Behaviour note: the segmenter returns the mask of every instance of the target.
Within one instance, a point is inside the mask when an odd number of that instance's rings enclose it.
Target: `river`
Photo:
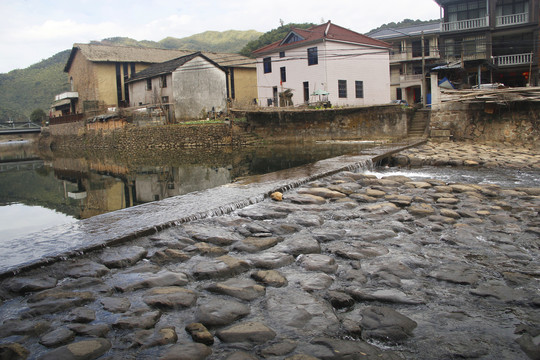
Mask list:
[[[144,157],[120,158],[111,154],[91,153],[81,154],[51,153],[41,154],[32,140],[0,141],[0,226],[3,242],[41,231],[47,228],[146,203],[224,185],[241,178],[282,170],[345,154],[355,154],[374,145],[370,143],[330,143],[263,146],[243,149],[233,148],[199,149],[149,154]]]

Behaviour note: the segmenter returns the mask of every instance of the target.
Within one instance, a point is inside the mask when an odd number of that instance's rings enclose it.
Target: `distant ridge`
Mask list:
[[[55,95],[70,89],[67,80],[67,74],[63,70],[72,49],[67,49],[24,69],[19,69],[4,73],[0,73],[0,122],[6,122],[10,120],[17,122],[26,122],[34,109],[42,109],[47,113]],[[133,46],[215,52],[238,53],[247,43],[260,37],[262,33],[252,30],[244,31],[231,30],[223,32],[209,31],[183,38],[168,37],[157,42],[145,40],[139,41],[126,37],[114,37],[90,42],[111,45],[120,45]]]

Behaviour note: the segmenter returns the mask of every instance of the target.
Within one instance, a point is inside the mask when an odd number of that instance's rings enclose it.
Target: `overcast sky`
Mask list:
[[[149,40],[158,41],[168,36],[180,38],[211,30],[217,31],[236,30],[254,30],[265,32],[278,27],[281,18],[285,23],[321,22],[330,20],[334,23],[358,32],[364,33],[385,23],[401,21],[405,18],[427,20],[439,18],[439,6],[432,0],[291,0],[257,1],[235,0],[128,0],[0,0],[0,12],[3,16],[0,22],[0,74],[19,68],[24,68],[72,47],[73,43],[87,43],[94,40],[117,36],[129,37],[138,40]]]

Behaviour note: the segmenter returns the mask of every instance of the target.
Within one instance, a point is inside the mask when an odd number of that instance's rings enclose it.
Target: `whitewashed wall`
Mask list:
[[[207,112],[214,108],[216,112],[225,111],[227,106],[226,73],[201,57],[196,57],[172,73],[172,81],[173,95],[175,106],[175,115],[177,120],[201,118],[205,112]]]
[[[285,58],[279,58],[279,53],[272,54],[272,72],[264,75],[263,57],[257,58],[257,79],[259,103],[263,106],[267,106],[267,98],[273,98],[273,87],[278,86],[278,92],[291,88],[293,94],[293,103],[296,105],[304,103],[303,83],[308,80],[310,96],[315,90],[324,90],[330,92],[329,99],[333,105],[342,106],[352,106],[382,104],[390,102],[390,86],[389,55],[387,50],[367,47],[337,42],[325,42],[285,51]],[[314,46],[318,47],[318,64],[308,66],[307,49]],[[355,80],[363,81],[365,98],[356,100],[355,93]],[[347,80],[347,98],[338,98],[338,80]],[[280,85],[280,67],[286,67],[286,82]],[[316,101],[319,97],[310,97],[310,101]],[[354,54],[359,56],[348,56],[348,54]]]
[[[171,74],[167,74],[167,87],[162,87],[160,76],[152,78],[152,89],[147,91],[147,80],[145,79],[138,81],[129,84],[130,106],[151,105],[160,104],[160,99],[165,96],[169,96],[169,101],[172,101],[172,97],[173,93],[172,88],[172,78]]]

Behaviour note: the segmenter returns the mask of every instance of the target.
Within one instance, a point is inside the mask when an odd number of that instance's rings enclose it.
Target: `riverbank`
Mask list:
[[[2,281],[1,354],[29,354],[30,358],[63,358],[212,359],[348,359],[366,358],[389,359],[478,358],[520,359],[539,358],[540,315],[539,286],[540,187],[503,188],[493,184],[449,184],[436,179],[412,180],[403,176],[377,178],[347,170],[311,179],[298,188],[284,192],[282,203],[267,199],[224,215],[190,221],[119,245],[60,262]],[[476,155],[509,167],[538,169],[540,153],[483,146],[476,148]],[[398,153],[412,159],[434,159],[446,153],[453,164],[465,164],[461,152],[465,143],[430,144]]]

